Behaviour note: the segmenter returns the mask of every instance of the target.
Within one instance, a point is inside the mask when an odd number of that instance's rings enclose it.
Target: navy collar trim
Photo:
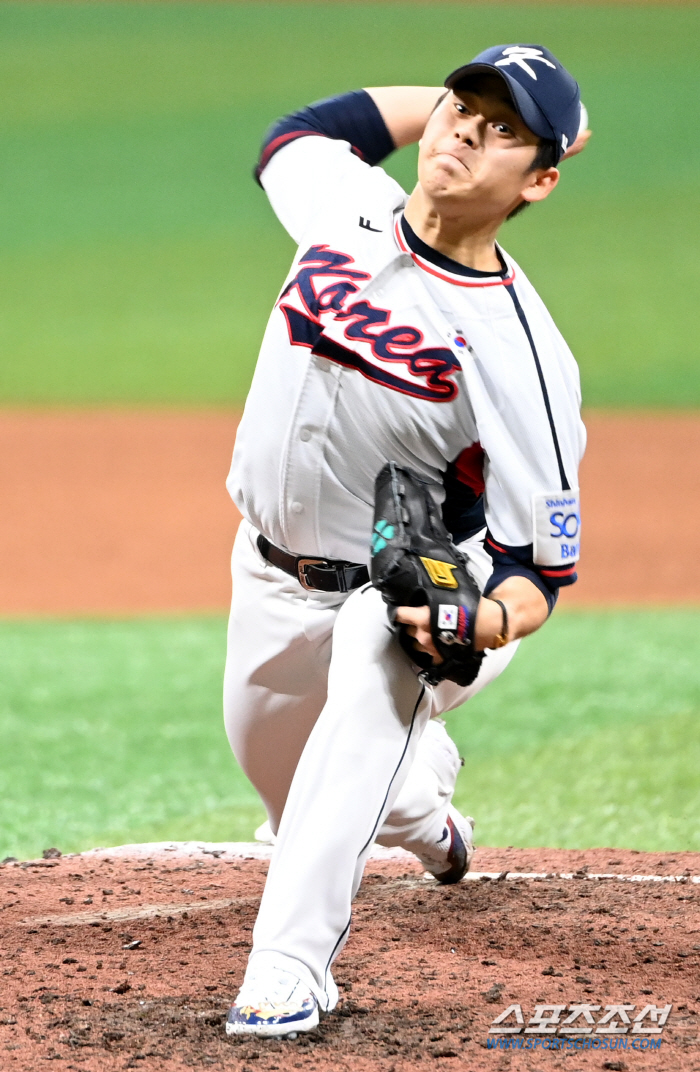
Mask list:
[[[496,245],[496,251],[501,267],[501,272],[486,272],[470,268],[459,263],[431,247],[418,237],[402,214],[400,220],[400,226],[405,242],[413,252],[442,270],[455,275],[482,280],[507,277],[509,270],[500,250]]]

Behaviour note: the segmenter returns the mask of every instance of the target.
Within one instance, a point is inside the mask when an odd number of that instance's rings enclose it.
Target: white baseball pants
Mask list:
[[[330,970],[349,933],[352,900],[360,884],[366,858],[373,842],[420,851],[440,841],[460,764],[459,756],[442,723],[430,720],[470,698],[503,671],[516,651],[517,641],[487,654],[475,683],[465,689],[447,681],[434,688],[423,683],[398,644],[379,593],[369,585],[348,595],[306,592],[296,580],[265,562],[254,543],[258,533],[244,520],[237,535],[232,562],[233,592],[224,687],[225,725],[233,753],[262,798],[277,840],[254,932],[250,968],[268,965],[289,970],[309,985],[324,1010],[332,1009],[338,995]],[[475,572],[487,573],[491,563],[481,548],[462,545]]]

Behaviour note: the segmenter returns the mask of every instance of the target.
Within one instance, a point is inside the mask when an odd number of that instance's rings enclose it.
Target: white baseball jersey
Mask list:
[[[305,135],[280,146],[262,171],[261,181],[276,214],[299,248],[269,321],[236,442],[228,488],[242,514],[273,543],[296,554],[367,563],[373,518],[374,477],[389,459],[411,468],[432,483],[437,501],[444,499],[443,478],[450,465],[477,496],[483,489],[489,551],[529,561],[550,589],[574,581],[579,544],[578,466],[585,446],[577,365],[545,307],[518,265],[501,249],[503,272],[491,275],[466,269],[423,245],[402,217],[407,195],[385,171],[358,158],[347,141]]]
[[[579,523],[577,469],[584,442],[576,364],[541,302],[517,266],[502,252],[502,271],[491,275],[469,270],[422,244],[403,218],[406,194],[381,168],[362,161],[381,161],[392,149],[391,137],[371,97],[361,92],[319,103],[282,120],[269,132],[259,172],[276,214],[300,247],[269,321],[238,436],[228,487],[244,516],[232,558],[233,588],[224,694],[226,728],[238,762],[261,794],[278,838],[255,928],[247,981],[283,969],[307,985],[325,1011],[338,999],[331,968],[349,933],[352,902],[372,840],[407,848],[437,875],[452,857],[454,821],[467,825],[450,804],[460,764],[457,749],[434,717],[470,699],[507,667],[519,641],[487,652],[475,682],[466,689],[448,681],[426,686],[388,626],[381,594],[367,584],[350,593],[306,591],[295,578],[264,561],[254,530],[296,555],[368,562],[376,475],[389,459],[418,472],[431,484],[448,526],[486,592],[509,574],[529,576],[553,606],[556,587],[574,579]]]

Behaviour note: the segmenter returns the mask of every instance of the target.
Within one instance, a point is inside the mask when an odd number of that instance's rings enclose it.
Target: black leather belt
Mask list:
[[[344,593],[360,587],[369,581],[369,574],[366,566],[349,562],[293,555],[275,546],[260,533],[257,537],[257,546],[264,558],[271,564],[297,579],[304,589],[311,591],[336,592]]]

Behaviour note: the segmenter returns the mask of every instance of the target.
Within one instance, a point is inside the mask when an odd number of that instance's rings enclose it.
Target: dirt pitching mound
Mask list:
[[[0,1003],[0,1069],[45,1070],[47,1060],[85,1072],[221,1067],[250,1072],[294,1068],[351,1070],[437,1068],[478,1072],[487,1069],[700,1069],[700,908],[700,854],[636,854],[618,850],[479,850],[473,863],[477,871],[500,875],[442,888],[426,878],[412,858],[370,861],[355,907],[353,931],[334,971],[342,994],[338,1008],[314,1034],[291,1041],[234,1040],[224,1036],[225,1013],[243,973],[268,862],[206,853],[124,857],[90,854],[0,867],[0,934],[3,976]],[[524,1034],[538,1005],[562,1006],[557,1033]],[[633,1033],[634,1017],[648,1007],[672,1008],[660,1034]],[[491,1022],[513,1004],[519,1006],[524,1022],[518,1034],[494,1035]],[[591,1034],[564,1036],[561,1024],[574,1004],[602,1007],[578,1019]],[[630,1026],[613,1016],[614,1033],[597,1031],[608,1005],[626,1005]],[[599,873],[657,877],[658,882],[587,878]],[[514,872],[565,872],[575,877],[513,878]],[[639,1025],[654,1029],[649,1013]],[[515,1010],[506,1023],[518,1028]]]

